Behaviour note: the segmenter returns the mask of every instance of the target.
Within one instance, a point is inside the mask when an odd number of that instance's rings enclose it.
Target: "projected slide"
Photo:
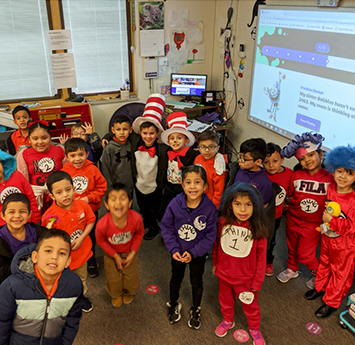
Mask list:
[[[289,138],[306,131],[316,131],[325,136],[324,146],[330,148],[340,145],[355,144],[354,130],[355,126],[355,13],[324,10],[310,10],[306,8],[288,9],[262,7],[259,14],[259,22],[253,71],[251,96],[248,119]]]

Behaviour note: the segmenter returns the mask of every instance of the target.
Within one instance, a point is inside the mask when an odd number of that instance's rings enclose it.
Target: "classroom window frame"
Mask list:
[[[128,60],[129,74],[130,87],[129,91],[132,92],[133,88],[133,84],[132,81],[134,81],[133,66],[133,54],[131,50],[133,33],[132,26],[132,20],[131,22],[132,13],[131,0],[125,0],[126,4],[126,11],[127,31],[128,57],[127,55]],[[119,88],[116,90],[104,92],[80,93],[80,95],[86,96],[91,97],[89,96],[108,95],[114,95],[118,94],[117,98],[120,94],[120,90]],[[61,29],[65,29],[64,14],[63,9],[62,0],[57,0],[59,5]],[[76,95],[72,88],[67,88],[69,96],[69,98],[74,98]],[[49,1],[51,0],[46,0]]]
[[[26,97],[15,99],[0,100],[0,105],[8,104],[7,105],[19,104],[24,102],[28,103],[36,101],[40,102],[45,101],[46,103],[50,102],[56,104],[60,101],[65,101],[69,94],[69,99],[75,96],[75,94],[71,88],[65,88],[63,89],[57,89],[57,92],[53,96],[45,97],[32,97],[26,98]],[[64,17],[63,13],[62,0],[45,0],[46,11],[48,22],[48,30],[65,29],[64,24]],[[131,49],[133,42],[133,30],[131,17],[132,17],[132,0],[125,0],[126,4],[127,37],[128,53],[127,55],[129,72],[130,87],[129,91],[133,93],[134,87],[134,74],[133,53]],[[100,95],[120,95],[120,90],[118,86],[118,90],[106,92],[82,93],[89,98],[96,98]],[[59,17],[52,8],[57,7],[59,11]],[[54,52],[68,52],[65,50],[61,51],[51,51]],[[59,22],[60,24],[54,24]]]

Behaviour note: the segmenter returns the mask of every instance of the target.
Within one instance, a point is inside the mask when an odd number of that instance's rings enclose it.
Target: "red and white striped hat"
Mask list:
[[[161,135],[161,139],[165,144],[169,145],[168,142],[168,138],[170,134],[175,133],[181,133],[185,135],[189,140],[188,146],[192,146],[195,142],[195,137],[192,133],[187,130],[187,117],[185,113],[181,111],[179,112],[175,112],[170,114],[166,119],[169,129],[165,130]]]
[[[159,137],[164,130],[161,124],[165,107],[165,97],[160,94],[151,94],[148,98],[144,111],[142,116],[135,119],[132,125],[133,130],[137,133],[139,133],[141,124],[145,122],[151,122],[157,127],[159,131],[158,135]]]

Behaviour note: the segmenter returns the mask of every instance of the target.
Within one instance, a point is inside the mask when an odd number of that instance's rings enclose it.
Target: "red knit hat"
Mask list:
[[[161,139],[165,144],[169,145],[168,142],[168,138],[171,133],[181,133],[185,135],[189,140],[188,146],[192,146],[195,142],[195,137],[192,133],[187,130],[187,117],[185,113],[181,111],[177,112],[175,112],[170,114],[166,119],[169,129],[165,130],[161,135]]]
[[[141,124],[145,122],[150,122],[157,127],[159,131],[158,135],[160,138],[160,135],[164,130],[161,124],[165,107],[165,97],[160,94],[151,94],[148,98],[144,111],[142,116],[135,119],[132,125],[133,130],[137,133],[139,133]]]

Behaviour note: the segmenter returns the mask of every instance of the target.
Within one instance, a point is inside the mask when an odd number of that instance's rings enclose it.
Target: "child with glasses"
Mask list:
[[[226,178],[227,176],[226,163],[228,163],[226,155],[223,155],[218,152],[220,147],[219,144],[220,139],[217,133],[211,130],[206,130],[198,137],[198,141],[200,154],[195,159],[194,163],[202,166],[206,170],[209,187],[205,192],[209,198],[218,209],[220,200],[224,190]]]
[[[267,177],[265,168],[261,167],[262,162],[265,160],[267,152],[266,142],[261,138],[253,138],[243,142],[240,147],[240,152],[238,155],[238,160],[230,165],[230,176],[228,186],[236,182],[245,182],[250,183],[260,191],[263,197],[265,207],[273,198],[273,194],[272,181]]]

